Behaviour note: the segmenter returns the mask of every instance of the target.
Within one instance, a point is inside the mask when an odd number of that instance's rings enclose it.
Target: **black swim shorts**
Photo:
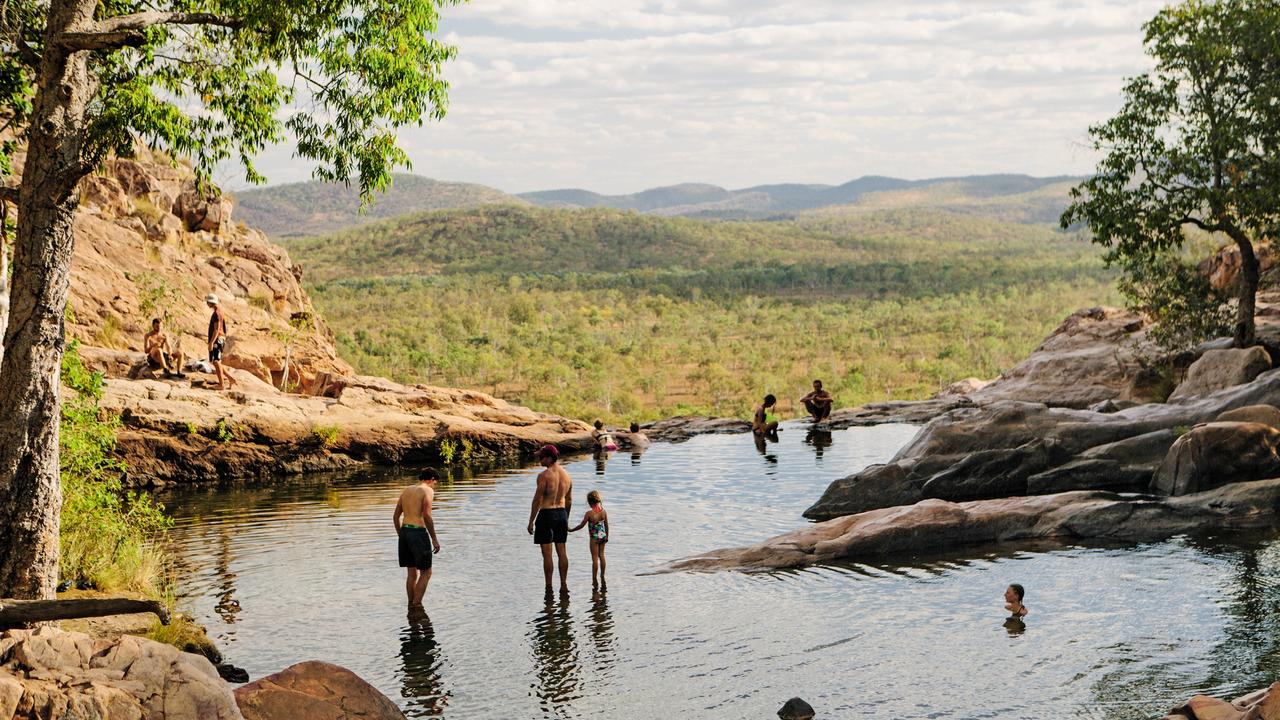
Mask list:
[[[399,536],[399,567],[415,567],[421,570],[432,568],[433,550],[429,534],[425,528],[416,528],[402,527]]]
[[[562,544],[567,542],[568,528],[568,512],[565,508],[540,509],[535,520],[534,543],[540,545],[553,543]]]
[[[209,352],[209,362],[220,362],[224,352],[226,343],[225,340],[225,336],[220,336],[214,343]]]

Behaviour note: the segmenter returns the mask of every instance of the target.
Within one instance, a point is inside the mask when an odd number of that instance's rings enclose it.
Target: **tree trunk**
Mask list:
[[[60,34],[92,22],[95,0],[54,0],[49,4],[45,43],[28,134],[28,151],[19,192],[9,319],[4,338],[5,353],[0,368],[0,497],[0,597],[53,598],[57,580],[61,499],[59,476],[60,367],[64,348],[64,317],[73,244],[73,220],[79,202],[77,184],[88,171],[82,156],[86,106],[94,91],[86,68],[87,52],[70,53],[57,42]]]
[[[161,603],[153,600],[142,600],[123,598],[82,598],[62,600],[18,600],[0,599],[0,629],[21,627],[29,624],[55,620],[143,613],[154,613],[165,626],[170,622],[169,612]]]
[[[2,362],[4,353],[4,336],[7,323],[9,304],[8,240],[8,234],[5,226],[8,220],[8,204],[0,200],[0,362]]]
[[[1234,346],[1238,348],[1251,347],[1255,342],[1255,321],[1256,295],[1260,280],[1260,263],[1249,240],[1241,236],[1234,238],[1241,253],[1241,270],[1239,280],[1238,310],[1234,333]]]

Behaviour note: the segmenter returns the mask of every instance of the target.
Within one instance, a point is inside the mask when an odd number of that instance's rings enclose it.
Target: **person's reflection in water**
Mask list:
[[[1026,624],[1021,618],[1015,617],[1010,617],[1005,620],[1003,625],[1009,636],[1018,636],[1023,634],[1026,629]]]
[[[807,433],[804,442],[810,445],[814,448],[817,460],[822,460],[825,449],[830,447],[833,443],[832,432],[828,430],[820,430],[811,428]]]
[[[581,683],[578,652],[569,611],[569,593],[562,591],[558,604],[553,593],[548,592],[545,597],[545,605],[531,624],[530,640],[536,679],[535,694],[545,714],[552,714],[578,697]]]
[[[598,476],[605,476],[606,465],[612,453],[604,450],[598,450],[594,452],[595,467],[595,471]]]
[[[768,452],[767,444],[769,441],[765,435],[752,433],[756,449],[764,458],[767,462],[776,464],[778,461],[777,455]],[[775,436],[773,442],[777,441]]]
[[[215,570],[218,581],[218,601],[215,607],[215,611],[226,624],[234,624],[241,609],[239,602],[235,597],[237,590],[236,584],[237,574],[231,570],[231,566],[235,559],[231,546],[231,540],[228,528],[225,524],[218,527],[218,550]]]
[[[402,667],[401,678],[401,696],[406,699],[410,715],[416,717],[440,717],[448,705],[449,695],[443,691],[443,684],[440,672],[442,663],[440,656],[440,649],[429,617],[423,607],[411,607],[408,612],[407,625],[401,636],[401,645],[399,655]]]
[[[608,606],[607,591],[601,586],[593,587],[592,604],[587,624],[592,640],[598,669],[603,676],[613,667],[615,655],[613,627],[614,623],[611,612]]]
[[[640,465],[643,452],[639,451],[632,451],[630,454],[631,465],[636,466]]]

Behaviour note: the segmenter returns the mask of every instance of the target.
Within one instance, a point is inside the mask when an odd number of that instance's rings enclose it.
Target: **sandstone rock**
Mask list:
[[[291,666],[283,671],[238,688],[235,692],[235,698],[246,720],[290,720],[301,717],[310,720],[403,720],[404,716],[395,704],[369,684],[347,669],[324,662],[308,661]]]
[[[815,715],[814,709],[805,701],[798,697],[787,700],[777,714],[782,720],[811,720]]]
[[[751,431],[751,425],[749,421],[736,418],[714,418],[694,416],[683,416],[646,424],[642,426],[647,436],[654,441],[680,442],[695,436],[705,434],[729,434],[746,433]]]
[[[1255,480],[1280,476],[1280,430],[1268,425],[1244,422],[1213,422],[1196,426],[1175,441],[1154,475],[1152,491],[1169,495],[1182,495],[1206,490],[1232,482]]]
[[[1247,384],[1235,386],[1203,396],[1162,403],[1145,404],[1108,414],[1013,401],[998,401],[982,406],[957,408],[933,420],[886,465],[874,466],[831,483],[817,503],[804,512],[807,518],[822,520],[876,508],[913,503],[926,497],[925,486],[936,478],[927,495],[949,500],[1098,487],[1120,491],[1145,491],[1175,438],[1174,430],[1212,421],[1226,411],[1258,404],[1274,405],[1280,401],[1280,371],[1268,371]]]
[[[0,717],[13,717],[19,720],[143,720],[240,720],[241,716],[228,686],[219,677],[207,658],[182,652],[171,646],[132,636],[96,641],[84,634],[43,627],[33,631],[5,631],[0,638],[0,684]]]
[[[928,400],[918,401],[893,401],[870,403],[856,408],[840,409],[833,412],[827,423],[832,430],[858,426],[871,426],[892,423],[903,423],[920,424],[925,423],[942,414],[960,408],[974,407],[975,404],[968,395],[940,395]]]
[[[932,397],[938,399],[960,396],[966,396],[987,386],[992,381],[984,380],[974,377],[971,377],[952,383]]]
[[[114,177],[94,174],[85,177],[80,184],[81,202],[88,208],[96,209],[102,215],[114,218],[122,218],[130,216],[131,212],[130,202],[119,182]]]
[[[1233,290],[1241,269],[1241,254],[1237,245],[1231,244],[1201,262],[1198,268],[1200,274],[1208,279],[1211,285],[1220,292],[1229,292]],[[1275,265],[1275,253],[1269,244],[1263,243],[1255,247],[1261,271],[1266,272]]]
[[[835,561],[858,561],[891,554],[910,553],[914,556],[950,551],[958,546],[1039,539],[1067,542],[1093,538],[1129,542],[1153,541],[1205,526],[1226,530],[1273,526],[1280,511],[1280,479],[1231,484],[1201,493],[1169,498],[1091,491],[1082,491],[956,503],[931,499],[911,505],[872,510],[810,525],[750,547],[717,550],[671,564],[667,570],[713,571],[730,569],[751,570],[793,568]]]
[[[1252,405],[1223,412],[1215,418],[1215,422],[1235,422],[1258,423],[1280,429],[1280,409],[1270,405]]]
[[[1268,688],[1252,695],[1232,701],[1234,706],[1245,711],[1243,720],[1280,720],[1280,683],[1275,683]]]
[[[1203,695],[1196,695],[1187,701],[1186,706],[1192,713],[1193,717],[1197,720],[1241,720],[1243,713],[1234,707],[1231,703]]]
[[[1256,346],[1246,349],[1227,349],[1207,351],[1191,365],[1186,378],[1172,393],[1169,400],[1200,396],[1222,389],[1250,382],[1260,374],[1271,368],[1271,358],[1264,348]]]
[[[173,211],[185,224],[187,229],[193,232],[202,231],[218,234],[231,229],[232,202],[215,191],[202,191],[194,180],[187,180],[174,202]]]

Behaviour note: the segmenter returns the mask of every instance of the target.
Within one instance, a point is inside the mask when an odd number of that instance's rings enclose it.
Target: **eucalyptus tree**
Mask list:
[[[222,160],[238,160],[250,181],[263,180],[252,159],[265,146],[291,137],[298,157],[314,162],[316,178],[358,184],[364,198],[389,184],[391,170],[408,162],[396,139],[397,128],[444,115],[448,90],[440,70],[456,51],[438,38],[439,11],[449,0],[0,0],[0,117],[3,148],[0,170],[8,176],[0,198],[17,205],[9,315],[0,379],[0,597],[50,597],[56,584],[60,496],[58,478],[59,368],[64,349],[64,315],[74,239],[72,225],[78,202],[77,184],[112,154],[129,155],[139,141],[177,157],[187,157],[203,181]]]
[[[1280,222],[1280,4],[1276,0],[1192,0],[1164,9],[1145,25],[1145,50],[1155,60],[1153,69],[1129,80],[1123,92],[1123,105],[1114,117],[1089,129],[1092,147],[1103,154],[1095,175],[1072,190],[1072,203],[1062,216],[1062,226],[1087,223],[1097,243],[1107,247],[1106,261],[1119,265],[1130,278],[1139,278],[1182,248],[1190,228],[1223,236],[1239,250],[1241,259],[1234,324],[1234,343],[1238,348],[1254,344],[1256,295],[1260,279],[1259,244],[1273,240]],[[1205,285],[1185,282],[1184,273],[1157,273],[1178,278],[1190,292],[1204,293]]]

